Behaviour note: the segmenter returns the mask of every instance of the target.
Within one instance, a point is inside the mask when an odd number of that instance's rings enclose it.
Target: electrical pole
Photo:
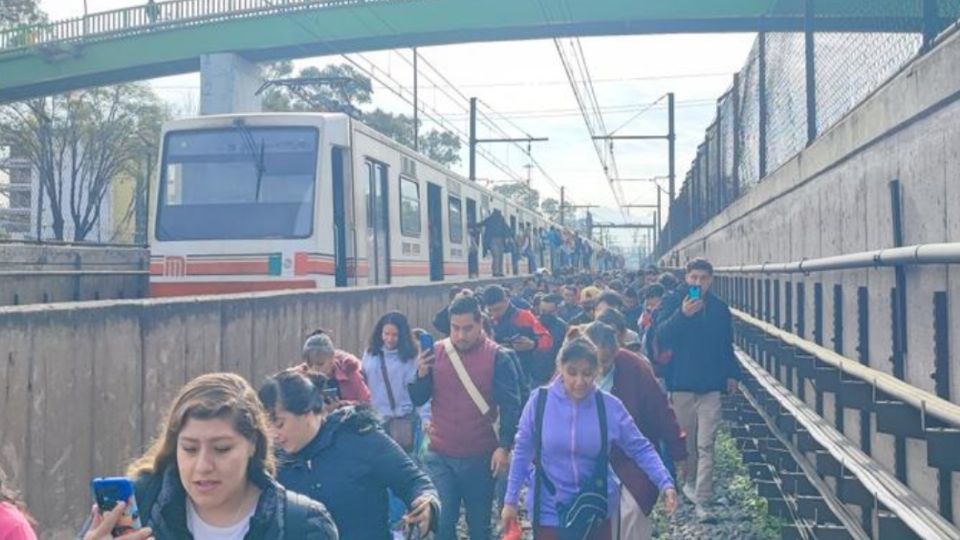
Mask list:
[[[676,144],[675,121],[675,96],[671,91],[668,95],[668,156],[668,171],[669,183],[668,187],[669,195],[669,199],[668,203],[671,204],[675,198],[675,148]]]
[[[418,90],[418,55],[417,48],[413,48],[413,131],[413,144],[415,152],[419,152],[419,113]]]
[[[483,143],[514,143],[527,142],[527,153],[530,157],[531,145],[532,142],[547,142],[549,139],[545,137],[531,137],[531,136],[516,138],[493,138],[481,139],[477,138],[476,133],[477,98],[470,98],[469,155],[469,177],[471,181],[476,181],[476,153],[477,145]]]
[[[561,226],[565,226],[565,214],[564,216],[565,210],[565,187],[561,185],[560,192],[560,198],[559,217],[559,221]]]

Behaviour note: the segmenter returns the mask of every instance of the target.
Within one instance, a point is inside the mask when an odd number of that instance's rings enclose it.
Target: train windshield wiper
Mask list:
[[[240,131],[241,138],[244,142],[248,152],[253,161],[256,172],[256,183],[255,202],[260,202],[262,184],[262,180],[265,173],[265,142],[262,138],[258,148],[257,143],[251,131],[242,120],[236,120],[233,125]]]

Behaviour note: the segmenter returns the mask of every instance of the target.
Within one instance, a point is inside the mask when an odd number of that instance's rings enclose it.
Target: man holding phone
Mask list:
[[[500,344],[516,352],[525,375],[531,387],[537,387],[549,381],[555,370],[554,359],[550,356],[553,348],[553,337],[530,310],[518,308],[510,300],[505,290],[496,284],[484,289],[483,302],[493,322],[495,337]]]
[[[662,321],[653,328],[661,347],[672,351],[672,359],[666,369],[666,382],[680,426],[686,434],[688,456],[682,492],[696,505],[696,514],[702,522],[711,517],[705,508],[713,498],[713,460],[715,436],[721,420],[721,392],[734,393],[737,389],[740,371],[733,349],[732,320],[729,308],[722,300],[710,293],[713,276],[713,265],[705,259],[697,257],[686,265],[686,295],[679,294],[664,300]]]

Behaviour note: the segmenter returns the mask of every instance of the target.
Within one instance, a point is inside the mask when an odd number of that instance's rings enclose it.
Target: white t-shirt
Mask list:
[[[187,526],[195,540],[243,540],[250,528],[250,520],[254,514],[256,509],[256,504],[237,524],[227,527],[215,527],[206,523],[201,519],[192,502],[188,498],[187,505]]]

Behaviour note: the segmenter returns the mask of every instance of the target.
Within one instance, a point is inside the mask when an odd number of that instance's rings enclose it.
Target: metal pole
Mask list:
[[[805,53],[807,128],[807,144],[808,146],[817,138],[816,87],[815,46],[813,26],[814,16],[814,0],[805,0],[804,30],[805,38]]]
[[[938,8],[936,0],[923,0],[922,5],[922,17],[923,15],[922,30],[923,39],[921,51],[928,51],[932,46],[940,29],[938,26]]]
[[[767,129],[768,125],[767,100],[766,54],[766,41],[764,32],[760,32],[758,38],[759,42],[758,51],[758,102],[759,130],[758,138],[759,154],[758,158],[759,166],[759,179],[763,179],[767,173]]]
[[[675,97],[673,92],[668,93],[668,157],[669,199],[671,203],[675,198],[676,194],[675,189],[675,147],[676,143],[675,124]]]
[[[469,180],[476,182],[476,148],[477,144],[476,129],[476,116],[477,98],[470,98],[469,144]]]
[[[559,217],[560,225],[563,226],[565,225],[565,187],[561,185],[560,192],[560,200]]]
[[[418,55],[417,48],[413,48],[413,140],[414,151],[419,152],[419,112],[418,89]]]
[[[732,97],[733,101],[733,144],[732,179],[732,200],[738,199],[740,192],[740,184],[739,165],[741,149],[740,146],[741,127],[740,114],[740,93],[739,89],[740,79],[740,74],[736,73],[734,76]]]

